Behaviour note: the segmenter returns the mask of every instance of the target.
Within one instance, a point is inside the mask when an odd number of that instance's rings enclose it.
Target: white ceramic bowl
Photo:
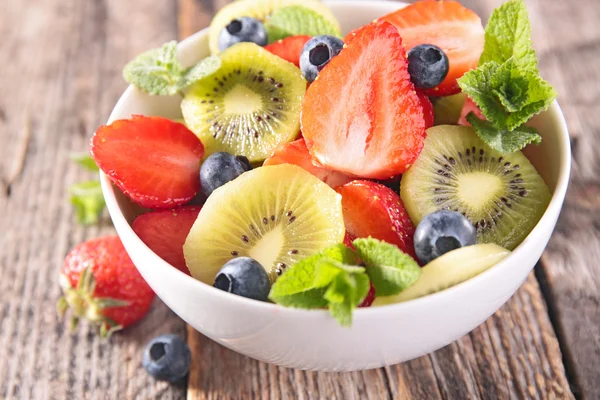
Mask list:
[[[501,307],[521,285],[540,257],[554,229],[566,192],[570,169],[570,146],[566,124],[558,104],[554,103],[547,112],[535,118],[532,124],[539,129],[544,141],[540,146],[528,146],[527,154],[553,192],[553,198],[544,216],[524,242],[505,260],[473,279],[438,293],[408,302],[380,307],[355,310],[353,328],[343,328],[324,310],[299,310],[251,300],[223,292],[183,274],[158,257],[135,234],[129,225],[136,215],[136,208],[102,175],[102,186],[107,205],[115,227],[126,249],[142,275],[162,300],[191,326],[224,346],[256,359],[288,367],[329,371],[348,371],[374,368],[410,360],[445,346],[475,328]],[[136,114],[180,117],[179,98],[150,97],[129,86],[110,115],[109,123]],[[328,3],[346,33],[402,6],[399,2],[372,1],[333,1]],[[191,64],[208,55],[208,31],[204,30],[180,43],[179,56],[184,63]]]

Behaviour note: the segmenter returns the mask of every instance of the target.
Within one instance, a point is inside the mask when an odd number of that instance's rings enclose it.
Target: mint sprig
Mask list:
[[[472,113],[468,116],[467,120],[476,122],[471,124],[481,139],[494,149],[503,152],[512,152],[520,150],[530,143],[541,143],[541,138],[534,128],[526,127],[525,123],[540,112],[547,110],[556,97],[556,93],[550,84],[541,78],[537,66],[537,58],[531,42],[531,29],[526,8],[522,0],[511,0],[494,10],[486,28],[484,49],[477,69],[467,72],[458,82],[462,90],[477,104],[487,121],[480,120]]]
[[[421,270],[413,259],[399,250],[396,246],[374,239],[356,239],[353,244],[357,249],[356,253],[342,244],[335,245],[301,261],[285,272],[272,286],[269,298],[276,303],[285,306],[308,309],[328,308],[332,316],[343,326],[350,326],[352,322],[352,312],[365,298],[369,290],[369,281],[373,284],[378,295],[394,295],[412,285],[420,277]],[[358,266],[359,257],[365,263],[365,267]]]
[[[338,28],[334,24],[317,12],[309,8],[298,5],[293,5],[279,8],[273,12],[265,24],[265,28],[267,32],[269,43],[291,36],[300,35],[307,35],[312,36],[327,35],[340,37],[341,33]]]
[[[126,81],[141,90],[151,95],[161,95],[166,96],[178,94],[182,94],[182,90],[193,83],[218,70],[220,66],[220,62],[219,58],[214,56],[206,58],[196,65],[185,69],[176,56],[177,48],[177,41],[169,41],[159,48],[149,50],[141,54],[127,64],[123,70],[123,76]]]

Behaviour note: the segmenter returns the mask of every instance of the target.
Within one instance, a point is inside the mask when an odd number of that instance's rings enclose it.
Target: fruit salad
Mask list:
[[[324,3],[316,0],[238,0],[222,8],[211,22],[209,37],[210,56],[193,65],[183,66],[177,58],[175,41],[142,54],[124,67],[124,79],[146,94],[181,97],[181,120],[138,115],[100,127],[91,140],[91,153],[98,166],[131,201],[146,210],[133,221],[133,230],[155,253],[176,268],[215,288],[254,300],[307,309],[327,309],[341,325],[350,326],[354,309],[406,301],[438,292],[469,279],[500,262],[525,239],[543,215],[552,196],[548,187],[521,149],[541,143],[542,137],[527,121],[549,107],[557,94],[540,75],[524,1],[510,0],[493,12],[485,29],[479,16],[456,1],[419,1],[343,35],[338,21]]]

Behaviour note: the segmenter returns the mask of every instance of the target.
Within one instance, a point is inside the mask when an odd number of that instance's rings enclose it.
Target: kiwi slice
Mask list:
[[[428,129],[423,149],[414,165],[403,175],[401,183],[401,198],[412,221],[416,226],[424,216],[435,211],[445,209],[457,211],[465,215],[477,229],[477,243],[494,243],[511,250],[518,246],[538,222],[548,206],[551,196],[549,189],[528,159],[520,152],[504,154],[492,149],[484,143],[470,127],[442,125]]]
[[[229,260],[236,257],[245,256],[255,259],[266,269],[272,282],[288,268],[305,258],[327,247],[343,241],[345,232],[341,203],[341,196],[327,185],[300,167],[289,164],[282,164],[257,168],[244,174],[214,191],[203,207],[184,244],[184,253],[187,266],[194,277],[208,284],[212,284],[218,271]]]
[[[205,156],[220,151],[246,156],[251,162],[260,162],[270,155],[279,144],[294,140],[300,132],[300,111],[306,88],[306,82],[297,67],[253,43],[239,43],[219,54],[220,66],[217,70],[193,84],[186,92],[181,108],[187,126],[198,135],[205,147]]]
[[[318,0],[240,0],[229,4],[222,8],[215,16],[212,21],[210,26],[209,45],[212,54],[216,54],[220,52],[218,44],[218,37],[223,28],[236,18],[245,16],[255,18],[265,22],[272,13],[279,8],[292,5],[299,5],[311,9],[318,13],[331,23],[336,30],[340,32],[340,26],[337,20],[328,7]]]
[[[425,296],[448,288],[470,279],[493,266],[509,255],[511,252],[495,244],[478,244],[457,249],[444,254],[423,267],[421,275],[415,284],[406,289],[397,295],[382,297],[377,297],[373,304],[375,306],[401,302]]]
[[[443,125],[448,124],[452,125],[456,124],[460,118],[463,107],[467,96],[463,92],[450,96],[432,98],[432,101],[434,109],[434,125]]]

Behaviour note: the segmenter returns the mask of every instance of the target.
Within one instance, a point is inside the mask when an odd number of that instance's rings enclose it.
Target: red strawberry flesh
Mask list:
[[[296,36],[291,36],[272,43],[264,47],[267,50],[285,60],[292,63],[298,67],[299,67],[300,56],[307,41],[311,39],[311,36],[305,35],[300,35]]]
[[[415,258],[413,239],[415,228],[406,211],[398,194],[381,184],[369,181],[353,181],[335,190],[342,195],[342,207],[346,229],[350,235],[361,238],[372,237],[396,245],[404,252]]]
[[[132,227],[134,231],[147,246],[161,258],[179,270],[189,275],[190,273],[185,262],[183,250],[183,245],[200,211],[201,207],[197,206],[185,206],[170,210],[161,210],[147,213],[141,215],[134,220]]]
[[[199,176],[200,162],[204,154],[204,147],[198,138],[182,124],[160,117],[135,116],[131,119],[114,121],[111,125],[100,127],[91,140],[91,153],[99,167],[115,184],[119,189],[136,203],[147,208],[170,208],[184,204],[191,200],[200,189]]]
[[[399,32],[390,24],[385,22],[366,26],[359,30],[338,56],[334,57],[320,73],[319,77],[308,88],[303,105],[302,120],[302,132],[311,153],[324,167],[352,176],[384,179],[400,174],[410,167],[422,149],[425,136],[425,124],[422,106],[409,76],[406,55]]]

